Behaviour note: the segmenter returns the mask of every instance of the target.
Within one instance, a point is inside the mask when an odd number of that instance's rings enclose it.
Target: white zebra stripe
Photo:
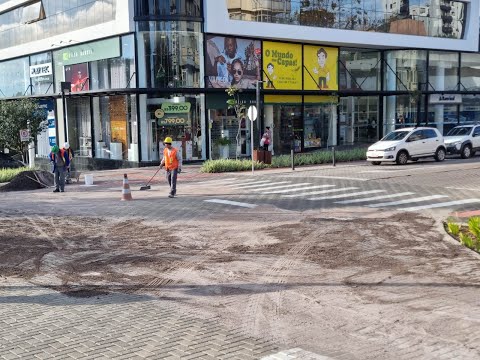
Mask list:
[[[411,192],[403,192],[405,193],[401,193],[386,195],[376,196],[374,197],[357,199],[340,201],[334,203],[343,204],[348,204],[366,202],[378,200],[381,200],[389,198],[393,198],[411,195],[415,194]]]
[[[299,197],[303,196],[316,195],[329,193],[345,191],[359,189],[356,187],[344,187],[346,188],[333,189],[318,191],[309,192],[297,194],[285,195],[281,195],[284,197]]]
[[[404,208],[397,209],[397,210],[402,211],[414,211],[427,209],[434,208],[446,207],[451,206],[467,204],[476,203],[480,203],[480,199],[463,199],[465,200],[460,200],[441,203],[412,207]]]
[[[340,198],[346,198],[351,196],[353,197],[362,195],[366,195],[376,193],[385,192],[385,190],[369,190],[371,191],[356,192],[344,194],[327,196],[310,198],[307,200],[313,200],[311,201],[318,200],[324,200]]]
[[[391,202],[377,203],[379,204],[365,205],[368,207],[377,208],[375,207],[392,206],[399,205],[417,202],[427,201],[442,198],[449,197],[445,195],[431,195],[433,196],[428,196],[403,200]]]

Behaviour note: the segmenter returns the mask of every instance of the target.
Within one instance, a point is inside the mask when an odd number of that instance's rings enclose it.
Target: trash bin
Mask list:
[[[253,150],[253,160],[256,161],[260,162],[264,162],[264,155],[265,151],[264,150],[256,149],[258,150]]]
[[[271,151],[264,151],[264,161],[262,161],[266,164],[271,164],[272,162],[272,155]]]

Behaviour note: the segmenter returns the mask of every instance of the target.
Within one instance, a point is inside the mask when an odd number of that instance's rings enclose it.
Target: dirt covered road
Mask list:
[[[267,211],[259,208],[248,212],[212,216],[205,219],[164,223],[152,220],[92,217],[0,214],[0,276],[21,277],[35,284],[52,288],[72,296],[99,296],[103,294],[123,292],[149,295],[175,303],[183,311],[202,316],[217,315],[222,325],[293,347],[297,346],[318,353],[340,350],[360,359],[443,358],[475,359],[480,356],[479,258],[446,238],[437,222],[417,215],[371,212],[361,215],[345,211],[329,216],[314,212]]]

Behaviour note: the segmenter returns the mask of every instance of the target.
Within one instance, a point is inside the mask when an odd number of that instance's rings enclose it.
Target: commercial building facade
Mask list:
[[[68,141],[76,152],[78,166],[109,168],[158,164],[164,136],[172,136],[187,162],[223,157],[219,139],[229,138],[229,157],[250,155],[250,130],[258,143],[264,126],[270,126],[273,134],[272,148],[275,154],[289,153],[291,148],[299,152],[331,146],[371,143],[396,127],[419,123],[438,127],[442,133],[457,124],[480,121],[480,108],[475,96],[480,95],[480,57],[478,53],[479,5],[477,1],[411,0],[317,0],[303,1],[271,0],[143,0],[11,1],[0,0],[0,98],[9,100],[28,96],[38,98],[48,114],[50,128],[38,137],[36,152],[38,157],[45,157],[53,143]],[[228,107],[225,89],[232,85],[240,89],[236,96],[237,102],[246,106],[257,104],[257,86],[260,92],[261,116],[252,126],[251,122]]]

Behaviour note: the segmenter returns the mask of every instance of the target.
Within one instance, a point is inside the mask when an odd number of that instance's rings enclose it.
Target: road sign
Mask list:
[[[21,142],[27,142],[31,139],[30,138],[29,130],[25,129],[21,129],[23,130],[20,130],[20,136]]]
[[[257,117],[257,110],[256,106],[252,105],[248,108],[247,116],[251,121],[255,121]]]

